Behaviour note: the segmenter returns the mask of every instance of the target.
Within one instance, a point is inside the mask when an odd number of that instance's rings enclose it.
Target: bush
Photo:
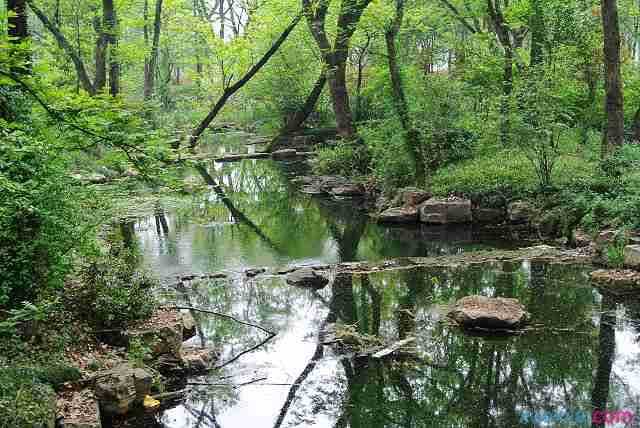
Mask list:
[[[334,146],[320,148],[317,153],[316,163],[314,165],[314,172],[321,174],[327,174],[349,176],[356,176],[367,172],[369,160],[366,148],[361,145],[343,142],[339,142]]]
[[[83,191],[68,178],[65,169],[65,161],[56,151],[54,145],[36,138],[18,129],[12,129],[0,122],[0,225],[0,306],[12,307],[17,302],[34,299],[39,291],[62,286],[64,275],[69,271],[72,250],[85,243],[88,229],[80,206],[85,197]]]
[[[147,272],[137,269],[134,256],[128,251],[122,250],[112,250],[111,254],[100,256],[83,267],[81,274],[82,286],[77,297],[82,303],[80,307],[81,315],[97,328],[108,329],[117,329],[126,327],[128,323],[149,318],[155,309],[155,300],[151,295],[151,289],[157,286],[157,281]]]
[[[55,394],[51,386],[41,382],[37,373],[32,370],[6,368],[0,370],[0,428],[31,427],[46,427],[55,420]]]

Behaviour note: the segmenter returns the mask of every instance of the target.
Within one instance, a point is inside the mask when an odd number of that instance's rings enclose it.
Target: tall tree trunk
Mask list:
[[[66,38],[62,33],[35,4],[33,0],[26,0],[26,2],[42,23],[54,36],[59,45],[71,59],[74,65],[79,80],[84,90],[93,96],[96,92],[87,72],[84,64],[78,52],[74,50],[74,49]]]
[[[314,85],[303,106],[287,118],[286,122],[281,132],[282,135],[286,135],[291,134],[299,130],[303,124],[314,110],[320,96],[326,84],[327,78],[325,69],[323,69]]]
[[[338,134],[345,140],[352,140],[356,139],[357,131],[353,121],[347,86],[346,73],[347,64],[345,59],[333,64],[329,72],[329,84],[336,121]]]
[[[504,63],[502,89],[503,92],[501,101],[500,112],[501,117],[500,120],[500,139],[503,146],[508,145],[510,140],[510,100],[513,89],[513,51],[510,47],[506,47],[504,54]]]
[[[156,0],[154,23],[153,38],[147,69],[145,71],[144,94],[144,99],[146,100],[150,99],[153,94],[155,81],[155,73],[157,65],[159,46],[160,33],[161,29],[162,0]]]
[[[385,33],[389,72],[392,85],[393,101],[395,109],[404,131],[404,136],[405,144],[414,161],[417,181],[422,185],[425,183],[425,164],[422,152],[422,139],[419,132],[414,126],[411,119],[404,89],[400,67],[398,63],[396,45],[396,39],[402,25],[404,14],[404,0],[395,0],[396,6],[396,12],[392,23]]]
[[[602,157],[605,157],[617,148],[622,145],[624,140],[624,119],[622,85],[620,65],[620,35],[618,19],[617,0],[602,0],[601,7],[604,41],[604,51],[606,75],[606,99],[605,103],[606,123],[603,136],[602,147]]]
[[[109,91],[112,97],[118,96],[120,89],[120,66],[117,54],[117,48],[118,34],[116,13],[113,0],[103,0],[103,27],[108,39],[109,47],[108,46],[109,66]]]
[[[8,24],[8,35],[12,43],[19,45],[27,41],[29,37],[29,33],[26,6],[25,0],[6,0],[7,11],[13,12],[12,16],[9,16],[7,20]],[[13,72],[19,74],[30,73],[30,54],[26,47],[18,47],[17,45],[14,53],[20,58],[20,66],[14,67]]]
[[[95,62],[95,70],[94,87],[96,92],[100,92],[104,90],[106,84],[107,78],[106,61],[108,45],[108,38],[104,31],[102,19],[99,15],[94,18],[94,28],[97,36],[94,54]]]
[[[543,50],[546,32],[545,29],[544,15],[540,3],[541,0],[532,0],[532,13],[530,25],[531,31],[531,54],[530,62],[531,66],[536,66],[542,64],[543,60]]]

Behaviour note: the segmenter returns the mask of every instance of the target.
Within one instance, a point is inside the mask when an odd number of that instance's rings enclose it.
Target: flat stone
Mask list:
[[[528,320],[530,316],[523,306],[517,299],[501,298],[492,298],[474,295],[463,298],[457,301],[454,309],[447,315],[461,326],[468,329],[507,330],[514,330],[522,327]]]
[[[318,290],[324,287],[329,283],[328,279],[311,268],[301,268],[287,274],[286,280],[287,284],[299,287],[310,288]]]
[[[593,283],[597,288],[603,289],[614,294],[622,295],[640,292],[640,272],[633,270],[603,270],[605,269],[592,272],[590,276]]]
[[[338,186],[331,189],[330,192],[333,196],[344,197],[363,196],[365,192],[364,186],[357,184],[346,184],[344,185]]]
[[[391,208],[384,211],[377,216],[377,221],[380,223],[417,223],[419,219],[418,213],[418,209],[415,207],[399,207],[397,208]]]
[[[640,269],[640,245],[627,245],[624,249],[624,263],[627,267],[635,269]]]
[[[278,150],[273,152],[271,155],[274,160],[288,160],[296,157],[298,152],[294,149],[281,149],[283,150]]]
[[[507,210],[508,214],[508,218],[510,222],[515,224],[522,223],[529,223],[536,214],[534,207],[530,203],[522,201],[517,201],[509,204]]]
[[[251,268],[253,269],[248,269],[245,271],[245,275],[250,278],[256,277],[257,276],[261,274],[266,272],[266,269],[264,268]]]
[[[99,403],[101,412],[103,412],[107,415],[123,415],[129,412],[143,400],[145,396],[150,394],[153,381],[153,377],[150,373],[143,369],[135,368],[129,364],[125,363],[118,366],[98,378],[94,386],[94,394]]]
[[[437,199],[433,198],[419,205],[420,221],[429,224],[454,224],[471,223],[472,219],[471,200],[457,198]]]

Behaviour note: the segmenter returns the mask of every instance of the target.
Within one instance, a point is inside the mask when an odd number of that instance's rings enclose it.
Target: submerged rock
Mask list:
[[[429,224],[455,224],[468,223],[472,222],[471,200],[458,198],[436,199],[435,198],[427,201],[419,206],[420,218],[421,222]]]
[[[624,262],[625,266],[635,269],[640,269],[640,245],[627,245],[624,249]]]
[[[386,210],[379,214],[377,218],[378,222],[383,223],[417,223],[419,218],[418,213],[418,209],[414,207],[401,207],[397,208],[391,208]]]
[[[509,330],[513,330],[521,328],[528,320],[530,316],[523,306],[517,299],[501,298],[491,298],[477,295],[465,297],[457,301],[453,310],[447,316],[452,319],[461,326],[468,329]]]
[[[118,366],[98,378],[94,387],[95,396],[99,403],[101,412],[107,415],[125,415],[141,402],[145,396],[150,394],[153,381],[153,377],[150,373],[143,369],[136,368],[126,363]]]
[[[287,274],[286,280],[287,284],[295,286],[316,289],[320,289],[326,286],[330,282],[327,278],[319,274],[311,268],[302,268]]]

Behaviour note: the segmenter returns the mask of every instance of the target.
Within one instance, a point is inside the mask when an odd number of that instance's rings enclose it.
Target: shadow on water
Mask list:
[[[253,322],[279,333],[274,340],[216,373],[187,380],[192,389],[183,403],[162,413],[153,423],[159,427],[278,427],[297,426],[338,427],[492,427],[589,426],[593,409],[628,410],[640,414],[640,302],[620,302],[591,288],[586,267],[527,262],[498,262],[466,267],[379,272],[374,274],[337,275],[326,288],[317,292],[289,287],[281,277],[261,276],[249,278],[239,272],[226,279],[201,281],[178,289],[176,299],[191,306],[211,309]],[[191,196],[182,206],[157,210],[154,216],[122,229],[122,236],[139,246],[145,262],[165,278],[182,272],[241,271],[248,267],[362,260],[379,260],[392,257],[450,254],[486,248],[510,247],[513,243],[486,239],[471,229],[385,228],[371,222],[354,205],[299,195],[286,178],[293,172],[267,161],[244,161],[236,164],[208,165],[206,171],[223,191]],[[471,294],[520,298],[532,315],[532,328],[521,336],[496,338],[469,337],[449,325],[442,316],[456,299]],[[218,348],[222,361],[264,339],[258,330],[196,312],[199,335],[191,340],[194,346]],[[415,337],[410,349],[377,359],[334,344],[323,344],[324,331],[334,325],[351,326],[362,337],[379,336],[386,344]]]

